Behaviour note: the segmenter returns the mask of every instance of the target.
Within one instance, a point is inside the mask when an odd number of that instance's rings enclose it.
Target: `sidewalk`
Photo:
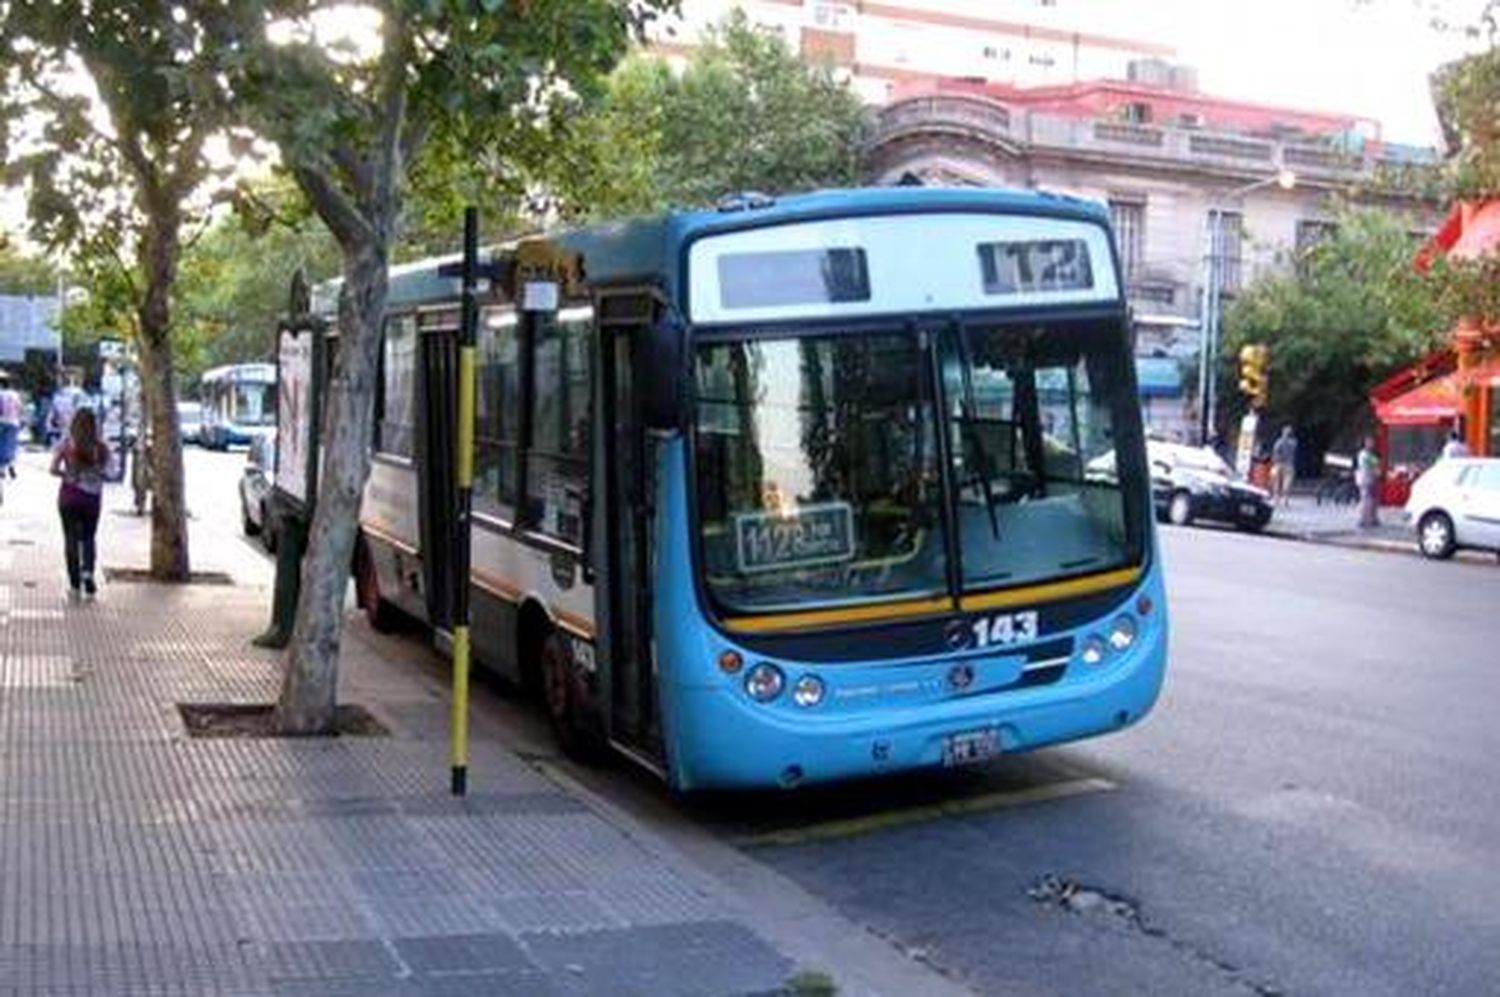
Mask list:
[[[105,583],[95,603],[67,604],[52,488],[39,455],[28,455],[0,510],[0,994],[580,994],[777,994],[798,969],[844,970],[774,948],[754,911],[653,833],[562,785],[507,747],[484,717],[476,717],[469,797],[457,801],[447,793],[447,700],[420,669],[396,659],[425,655],[416,640],[386,642],[353,623],[346,632],[340,699],[365,706],[392,731],[389,737],[306,740],[188,739],[176,709],[177,702],[269,702],[279,687],[279,657],[247,644],[268,620],[270,565],[237,539],[194,525],[195,569],[229,572],[235,584],[181,586]],[[129,491],[115,490],[100,524],[100,567],[145,567],[148,526],[119,508]]]
[[[1358,505],[1318,504],[1310,494],[1292,494],[1288,507],[1276,508],[1265,530],[1267,534],[1305,541],[1415,554],[1419,553],[1413,529],[1406,524],[1401,508],[1381,508],[1379,527],[1364,530],[1358,526]]]

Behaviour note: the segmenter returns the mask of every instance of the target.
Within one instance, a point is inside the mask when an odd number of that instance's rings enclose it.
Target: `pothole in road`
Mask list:
[[[1039,903],[1058,906],[1077,914],[1102,914],[1112,916],[1141,928],[1139,906],[1131,900],[1083,885],[1075,881],[1048,874],[1027,891],[1028,896]]]
[[[1175,937],[1166,930],[1147,922],[1138,901],[1063,877],[1047,873],[1025,892],[1038,904],[1057,907],[1079,916],[1103,917],[1165,944],[1196,962],[1203,963],[1233,982],[1259,997],[1282,997],[1283,991],[1276,985],[1251,977],[1243,968],[1200,947],[1191,941]]]

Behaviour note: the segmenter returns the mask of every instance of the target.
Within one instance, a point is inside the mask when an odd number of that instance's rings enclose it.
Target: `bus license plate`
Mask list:
[[[943,764],[950,767],[978,763],[1001,753],[998,729],[988,728],[982,730],[966,732],[951,735],[945,740],[943,748]]]
[[[1241,514],[1248,517],[1255,517],[1258,513],[1258,509],[1256,505],[1252,503],[1244,503],[1239,506]]]

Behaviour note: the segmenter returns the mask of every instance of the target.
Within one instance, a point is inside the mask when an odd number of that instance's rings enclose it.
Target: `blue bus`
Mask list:
[[[479,316],[474,511],[469,537],[456,536],[453,487],[459,288],[445,257],[392,269],[383,338],[372,471],[365,490],[354,570],[359,603],[377,627],[402,614],[425,620],[440,641],[453,622],[447,552],[469,543],[475,659],[538,695],[564,749],[584,755],[610,748],[652,769],[677,789],[781,787],[981,760],[1123,729],[1150,711],[1163,681],[1168,628],[1125,301],[1106,211],[1089,202],[1034,192],[894,188],[728,199],[718,208],[560,232],[488,251],[495,279],[483,293]],[[336,287],[322,287],[314,308],[332,314]]]
[[[197,442],[210,449],[224,450],[231,446],[248,446],[256,437],[274,428],[277,414],[276,393],[276,366],[271,363],[243,363],[216,367],[205,372],[200,379],[201,411]]]

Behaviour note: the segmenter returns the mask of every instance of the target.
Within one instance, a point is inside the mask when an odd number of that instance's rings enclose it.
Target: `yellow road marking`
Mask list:
[[[1104,792],[1117,788],[1114,782],[1103,778],[1089,777],[1063,781],[1019,790],[993,792],[972,797],[853,818],[828,821],[805,826],[739,837],[732,842],[741,847],[787,846],[861,835],[896,827],[1062,799],[1089,793]]]

